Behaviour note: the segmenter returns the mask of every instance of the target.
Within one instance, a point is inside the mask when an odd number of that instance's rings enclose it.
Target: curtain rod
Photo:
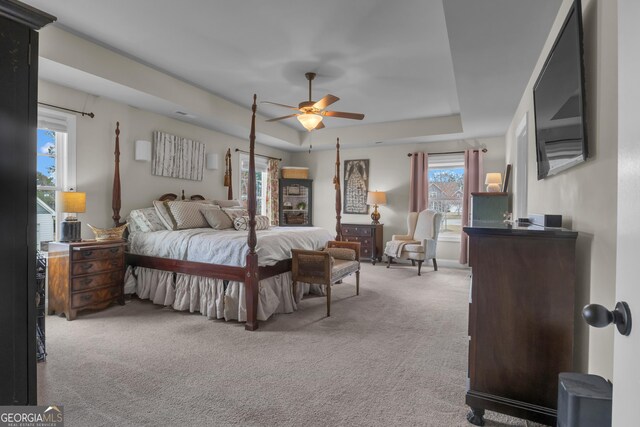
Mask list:
[[[96,115],[92,112],[88,112],[90,113],[75,110],[50,104],[42,102],[38,102],[38,104],[55,108],[75,113],[80,114],[83,116],[88,116],[93,119]]]
[[[431,153],[427,153],[431,156],[432,155],[438,155],[457,154],[463,154],[466,152],[464,151],[453,151],[451,152],[447,152]],[[483,148],[480,150],[484,153],[488,152],[488,150],[487,148]],[[407,155],[408,157],[412,157],[413,155],[413,153],[408,153]],[[479,150],[475,150],[473,151],[477,151]]]
[[[255,153],[255,156],[263,157],[264,158],[271,159],[275,160],[282,161],[282,159],[265,155],[263,155]],[[251,154],[247,151],[236,148],[235,151],[236,152],[240,152],[248,154]]]

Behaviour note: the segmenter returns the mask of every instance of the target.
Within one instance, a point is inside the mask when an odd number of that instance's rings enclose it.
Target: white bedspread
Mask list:
[[[247,232],[232,230],[214,230],[210,228],[200,228],[174,231],[167,230],[143,233],[133,233],[129,236],[130,252],[134,254],[216,264],[235,266],[245,266],[248,251],[247,240]],[[278,261],[291,258],[291,248],[313,250],[320,249],[333,237],[326,229],[318,227],[273,227],[268,230],[257,231],[257,250],[259,266],[275,265]]]

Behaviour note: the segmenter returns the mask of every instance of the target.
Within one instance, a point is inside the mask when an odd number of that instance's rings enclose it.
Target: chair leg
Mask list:
[[[330,317],[331,299],[331,284],[329,284],[328,286],[327,284],[327,289],[326,293],[327,297],[327,317]]]
[[[356,271],[356,295],[359,295],[360,277],[360,270]]]
[[[415,267],[415,260],[412,259],[411,262],[413,267],[414,265]]]
[[[434,271],[438,271],[438,269],[437,262],[435,258],[433,258],[433,261]]]
[[[424,260],[419,260],[417,261],[418,263],[418,276],[421,276],[421,269],[423,261]]]
[[[392,260],[392,257],[388,255],[387,256],[387,268],[389,268],[391,264]]]

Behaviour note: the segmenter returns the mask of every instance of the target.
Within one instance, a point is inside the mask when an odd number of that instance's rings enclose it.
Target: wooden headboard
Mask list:
[[[158,200],[163,201],[173,201],[178,200],[178,196],[176,194],[172,193],[166,193],[164,194],[158,198]],[[204,199],[206,198],[201,195],[193,195],[188,198],[192,201],[197,200],[206,200]],[[187,200],[184,194],[184,190],[182,190],[182,194],[180,198],[180,200]]]

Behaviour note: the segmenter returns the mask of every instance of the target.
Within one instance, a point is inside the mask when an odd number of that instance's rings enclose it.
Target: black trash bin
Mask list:
[[[558,385],[558,402],[557,427],[607,427],[612,425],[612,384],[600,376],[580,373],[560,373]]]

